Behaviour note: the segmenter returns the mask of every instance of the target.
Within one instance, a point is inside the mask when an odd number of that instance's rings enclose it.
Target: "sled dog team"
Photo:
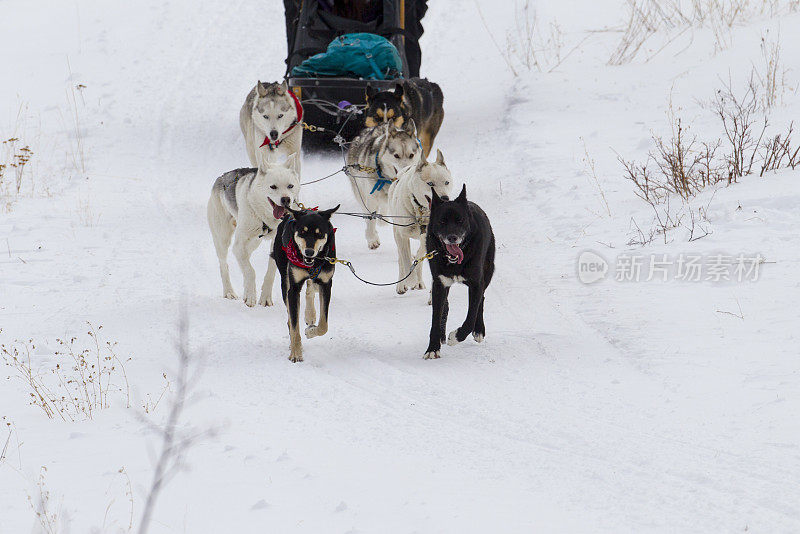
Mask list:
[[[493,275],[495,244],[490,222],[482,208],[466,199],[466,185],[452,201],[453,180],[440,149],[432,162],[428,158],[444,115],[442,92],[437,85],[419,77],[399,82],[393,91],[377,91],[368,87],[363,131],[351,142],[346,154],[347,168],[369,169],[349,174],[353,194],[366,211],[395,216],[403,225],[393,225],[398,254],[397,294],[412,289],[424,289],[421,266],[411,271],[413,263],[410,240],[420,241],[416,259],[428,254],[433,283],[431,293],[432,317],[429,342],[424,359],[439,358],[442,342],[454,346],[471,334],[478,343],[486,336],[483,314],[484,292]],[[300,295],[306,285],[304,318],[307,339],[326,334],[335,263],[328,260],[336,257],[335,230],[330,219],[340,206],[322,210],[303,209],[299,203],[303,122],[303,107],[286,82],[265,84],[259,81],[247,96],[240,112],[240,123],[251,167],[229,171],[215,180],[207,206],[207,216],[219,262],[224,298],[237,299],[230,277],[227,259],[230,246],[243,274],[243,300],[247,306],[273,306],[272,291],[276,270],[280,276],[281,296],[287,308],[291,362],[303,361],[299,321]],[[446,335],[449,288],[456,283],[468,285],[468,315],[460,327]],[[270,259],[259,295],[256,290],[256,274],[249,258],[264,238],[272,241]],[[366,219],[366,239],[369,249],[380,247],[375,218]],[[315,308],[315,295],[319,294],[319,318]]]

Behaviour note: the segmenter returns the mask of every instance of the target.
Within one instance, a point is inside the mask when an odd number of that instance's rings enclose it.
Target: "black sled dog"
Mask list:
[[[305,332],[307,339],[323,335],[328,331],[328,314],[335,266],[324,258],[335,257],[335,230],[330,221],[331,216],[340,206],[331,209],[322,211],[305,210],[297,211],[289,209],[277,228],[271,255],[275,261],[281,278],[281,287],[283,299],[288,311],[288,323],[290,339],[290,354],[289,359],[293,362],[303,361],[301,339],[299,329],[299,314],[300,294],[304,285],[307,281],[306,294],[305,321],[307,326]],[[316,311],[314,307],[314,297],[317,292],[320,296],[319,322],[315,325]]]
[[[465,184],[458,196],[454,201],[443,201],[432,188],[430,220],[426,237],[426,250],[437,252],[429,262],[432,278],[432,319],[429,344],[424,359],[439,358],[441,345],[446,340],[448,345],[454,345],[464,340],[471,332],[476,342],[482,342],[486,334],[484,319],[484,293],[492,278],[494,270],[495,239],[488,217],[478,205],[467,200]],[[445,338],[446,324],[449,309],[448,298],[450,286],[458,282],[468,285],[469,303],[467,316],[462,325]]]
[[[393,91],[380,91],[368,85],[366,90],[367,108],[365,112],[365,126],[373,127],[388,121],[400,128],[410,120],[414,121],[420,143],[426,157],[430,154],[436,136],[444,119],[443,100],[443,94],[439,85],[424,78],[410,78],[398,83]]]

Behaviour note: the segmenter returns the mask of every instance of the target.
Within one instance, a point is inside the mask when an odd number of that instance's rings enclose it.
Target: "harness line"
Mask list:
[[[355,277],[362,282],[374,286],[389,286],[394,285],[403,281],[410,277],[418,265],[427,259],[429,260],[437,254],[436,249],[414,260],[408,274],[402,278],[396,281],[388,283],[380,283],[372,282],[360,277],[356,272],[351,262],[347,260],[326,257],[322,258],[332,264],[340,263],[341,264],[347,266]]]

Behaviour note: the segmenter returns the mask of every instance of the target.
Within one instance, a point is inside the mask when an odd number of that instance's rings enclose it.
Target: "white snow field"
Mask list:
[[[707,206],[709,236],[690,242],[683,227],[644,245],[628,245],[636,228],[652,228],[652,208],[635,196],[616,157],[643,160],[651,147],[650,132],[669,135],[669,105],[697,135],[721,136],[713,114],[702,106],[727,78],[738,88],[761,59],[761,34],[779,35],[788,88],[769,119],[777,130],[800,116],[795,86],[800,79],[800,14],[759,15],[728,30],[722,50],[707,26],[655,37],[627,65],[608,66],[626,20],[625,1],[564,0],[536,5],[543,33],[556,20],[563,32],[565,60],[550,72],[508,67],[501,52],[520,17],[513,1],[480,2],[483,23],[474,2],[434,0],[424,21],[422,74],[442,85],[446,117],[437,141],[455,178],[490,216],[497,239],[497,271],[486,297],[487,340],[443,347],[441,360],[423,361],[430,320],[427,293],[364,286],[340,265],[335,276],[329,334],[304,342],[305,362],[290,363],[286,314],[276,282],[274,308],[253,308],[222,298],[217,262],[205,218],[205,204],[214,178],[247,163],[237,112],[256,79],[274,81],[284,74],[285,42],[281,1],[0,1],[0,7],[0,135],[21,138],[34,152],[19,195],[5,196],[0,214],[0,343],[33,339],[32,368],[50,374],[61,337],[88,347],[87,321],[98,328],[124,361],[132,401],[112,391],[109,408],[72,423],[50,418],[30,401],[30,388],[7,366],[0,376],[0,533],[57,532],[127,532],[138,528],[161,440],[149,427],[164,424],[175,390],[177,324],[182,300],[188,311],[190,347],[201,363],[180,426],[213,432],[190,447],[183,468],[170,477],[155,507],[150,532],[476,533],[491,532],[799,532],[800,523],[800,348],[798,313],[800,258],[800,169],[744,177],[739,183],[702,192],[692,206]],[[650,257],[761,255],[757,280],[647,281]],[[380,228],[382,247],[368,251],[361,220],[335,215],[338,253],[372,281],[395,280],[396,253],[390,227]],[[358,211],[344,175],[302,188],[303,203]],[[587,285],[578,280],[577,257],[588,249],[610,262],[606,279]],[[305,156],[304,180],[326,175],[342,165],[336,157]],[[640,281],[616,281],[616,268],[625,254],[645,258]],[[464,286],[451,291],[450,329],[461,323],[467,308]],[[164,372],[173,385],[155,410],[141,408],[164,389]],[[49,522],[36,519],[42,492],[49,492]],[[253,258],[259,277],[266,270],[266,245]],[[241,296],[241,276],[231,256],[234,285]]]

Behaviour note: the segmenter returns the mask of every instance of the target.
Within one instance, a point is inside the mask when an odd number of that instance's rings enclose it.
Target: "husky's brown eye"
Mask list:
[[[400,155],[398,154],[393,155],[396,157],[394,158],[400,159]]]
[[[277,186],[275,185],[271,185],[270,188],[274,190],[278,189],[277,188]]]
[[[292,189],[294,186],[293,184],[289,184],[287,187],[288,189]]]

